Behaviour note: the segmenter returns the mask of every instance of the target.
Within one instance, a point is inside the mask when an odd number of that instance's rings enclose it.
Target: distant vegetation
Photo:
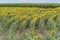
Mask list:
[[[60,3],[35,3],[37,4],[31,3],[16,3],[18,4],[14,3],[16,4],[0,4],[0,7],[39,7],[44,8],[42,7],[47,8],[51,8],[60,7]]]

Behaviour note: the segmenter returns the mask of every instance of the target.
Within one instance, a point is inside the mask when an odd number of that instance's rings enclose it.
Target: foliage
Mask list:
[[[0,7],[0,34],[6,31],[8,32],[7,36],[8,34],[8,40],[14,40],[14,31],[15,33],[17,29],[18,30],[21,32],[20,38],[21,36],[21,40],[60,40],[59,37],[60,39],[59,35],[60,36],[59,32],[60,34],[60,7],[52,8],[44,8],[30,7]],[[36,28],[38,28],[40,32],[44,35],[44,38],[41,38],[36,35],[39,33],[36,33]],[[28,28],[30,31],[26,33],[24,32],[23,31]],[[48,32],[47,34],[45,31],[46,29]],[[31,34],[31,32],[32,32],[32,33]],[[29,35],[29,36],[28,37],[28,35]],[[33,38],[32,39],[32,37],[33,37]],[[36,38],[35,39],[35,37],[36,37]]]

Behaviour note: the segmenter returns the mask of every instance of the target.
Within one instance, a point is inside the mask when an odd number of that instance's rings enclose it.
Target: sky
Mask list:
[[[0,0],[0,3],[60,3],[60,0]]]

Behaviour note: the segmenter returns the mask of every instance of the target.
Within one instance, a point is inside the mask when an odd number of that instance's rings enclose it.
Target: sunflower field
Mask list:
[[[52,8],[45,8],[31,7],[0,7],[0,40],[60,40],[60,7]]]

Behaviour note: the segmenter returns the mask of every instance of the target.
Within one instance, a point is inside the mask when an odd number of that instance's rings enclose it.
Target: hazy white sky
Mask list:
[[[60,3],[60,0],[0,0],[0,3]]]

